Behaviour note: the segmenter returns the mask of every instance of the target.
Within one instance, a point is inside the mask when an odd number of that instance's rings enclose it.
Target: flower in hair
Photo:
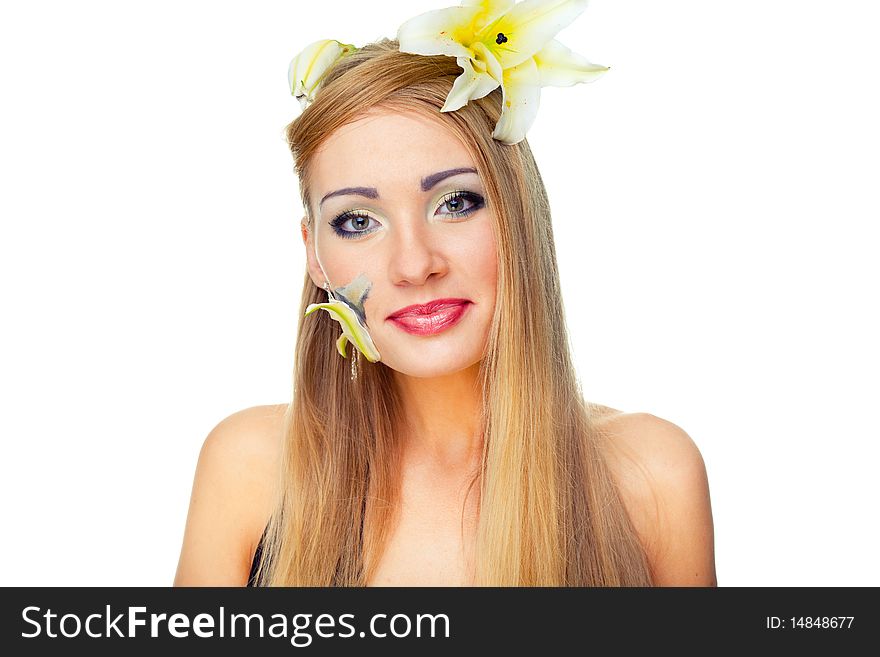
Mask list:
[[[289,65],[288,78],[291,94],[297,98],[304,110],[313,101],[316,90],[328,70],[341,58],[357,50],[356,46],[349,44],[345,44],[335,40],[326,39],[317,41],[309,45],[293,58]]]
[[[350,341],[370,362],[376,362],[380,360],[380,355],[366,327],[364,304],[371,286],[365,275],[361,274],[347,286],[336,289],[335,293],[331,292],[328,285],[328,301],[324,303],[313,303],[308,306],[305,313],[305,317],[319,309],[326,310],[334,320],[338,322],[342,328],[342,333],[337,340],[336,345],[338,351],[342,357],[347,358],[347,345]]]
[[[453,56],[464,72],[456,79],[441,112],[455,111],[471,100],[482,98],[501,85],[503,97],[502,112],[492,136],[505,144],[515,144],[522,140],[534,121],[538,109],[541,86],[566,86],[593,81],[609,67],[594,65],[553,38],[585,10],[588,0],[527,0],[517,3],[513,0],[462,0],[461,6],[429,11],[407,21],[399,28],[397,36],[401,51],[415,54]]]

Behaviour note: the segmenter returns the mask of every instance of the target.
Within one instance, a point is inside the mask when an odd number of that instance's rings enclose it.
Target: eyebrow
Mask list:
[[[421,181],[421,191],[427,192],[443,180],[449,177],[465,173],[477,173],[477,169],[470,167],[461,167],[438,172],[424,177]],[[367,187],[348,187],[330,192],[321,199],[319,206],[321,205],[328,199],[335,196],[350,195],[355,195],[373,199],[379,198],[379,194],[377,188]]]

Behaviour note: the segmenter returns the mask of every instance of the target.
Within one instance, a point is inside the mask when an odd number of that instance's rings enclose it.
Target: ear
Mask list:
[[[322,289],[324,285],[324,276],[318,263],[315,251],[314,239],[309,224],[308,217],[304,216],[301,221],[301,233],[306,252],[307,264],[308,273],[314,285]]]

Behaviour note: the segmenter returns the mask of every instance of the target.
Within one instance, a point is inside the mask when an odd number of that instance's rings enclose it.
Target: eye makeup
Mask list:
[[[458,190],[445,195],[441,201],[440,208],[446,207],[451,212],[447,213],[455,218],[463,218],[484,207],[485,203],[483,197],[475,193],[463,190]],[[471,206],[464,204],[464,209],[461,209],[462,201],[470,202]]]
[[[453,220],[464,219],[485,206],[485,199],[479,194],[464,190],[458,190],[445,194],[441,199],[435,215]],[[341,213],[333,218],[328,222],[338,236],[345,239],[356,239],[373,232],[378,228],[374,226],[370,227],[370,222],[380,223],[363,210],[350,210]],[[443,212],[444,207],[447,211]]]

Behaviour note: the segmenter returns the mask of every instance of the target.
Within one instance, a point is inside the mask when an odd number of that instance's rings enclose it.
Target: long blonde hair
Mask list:
[[[479,514],[476,536],[475,584],[494,586],[643,586],[652,584],[648,561],[606,464],[589,404],[583,400],[571,358],[562,304],[549,205],[541,177],[526,140],[510,147],[490,138],[501,111],[501,89],[454,112],[439,112],[460,69],[452,57],[430,57],[400,53],[396,40],[382,39],[340,60],[325,78],[314,102],[286,128],[305,210],[310,217],[310,161],[328,135],[372,106],[415,113],[440,122],[467,146],[483,182],[494,223],[498,256],[497,298],[481,369],[483,453],[477,483]],[[403,418],[391,371],[385,364],[363,362],[356,382],[349,379],[349,362],[335,353],[339,327],[326,312],[302,317],[308,304],[324,301],[324,293],[305,274],[296,347],[293,399],[286,413],[278,498],[265,534],[257,578],[259,585],[314,586],[364,586],[370,579],[389,532],[399,494],[399,429]]]

